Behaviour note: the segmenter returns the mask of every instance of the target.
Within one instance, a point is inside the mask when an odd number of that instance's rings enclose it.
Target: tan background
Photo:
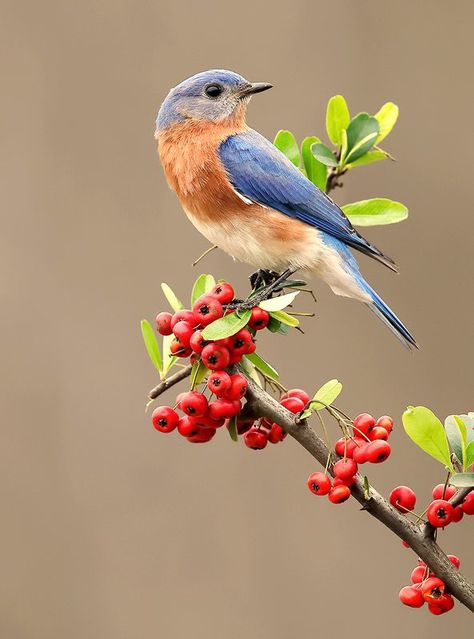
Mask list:
[[[399,160],[354,171],[337,197],[340,203],[371,196],[391,196],[409,205],[412,217],[400,226],[368,230],[367,235],[400,261],[400,277],[363,259],[364,272],[410,327],[423,347],[411,356],[361,306],[333,297],[318,283],[317,319],[306,322],[307,337],[263,338],[261,348],[284,373],[285,382],[313,389],[335,375],[346,384],[341,403],[348,411],[400,414],[408,403],[425,403],[442,415],[474,408],[472,394],[472,236],[474,232],[472,186],[472,2],[340,2],[249,2],[54,1],[2,3],[1,210],[2,371],[0,635],[6,639],[139,639],[146,637],[284,639],[315,636],[404,637],[468,636],[470,614],[460,607],[443,619],[399,606],[397,590],[408,581],[414,559],[391,534],[351,503],[337,508],[311,497],[304,483],[314,464],[292,441],[257,454],[234,444],[222,432],[209,446],[191,446],[178,437],[156,435],[144,414],[146,393],[156,380],[140,339],[138,321],[166,307],[158,283],[167,280],[184,297],[196,272],[189,263],[208,245],[187,222],[165,182],[154,151],[153,124],[157,108],[171,85],[197,71],[212,67],[231,67],[253,80],[274,82],[274,90],[253,100],[249,113],[251,124],[271,138],[278,128],[291,128],[297,135],[322,134],[326,101],[333,93],[344,92],[352,109],[376,111],[386,99],[401,106],[400,124],[385,145]],[[369,473],[384,492],[398,483],[413,485],[425,502],[432,484],[442,480],[442,470],[410,445],[398,427],[392,460]],[[461,554],[465,570],[474,576],[474,561],[469,548],[472,520],[445,532],[446,550]],[[215,252],[204,267],[244,289],[249,269]]]

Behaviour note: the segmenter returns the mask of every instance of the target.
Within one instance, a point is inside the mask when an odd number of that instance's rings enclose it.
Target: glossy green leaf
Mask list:
[[[325,383],[315,394],[310,402],[308,407],[301,415],[301,419],[306,419],[312,412],[321,410],[333,403],[342,391],[342,383],[336,379],[332,379]]]
[[[270,312],[271,317],[286,325],[291,327],[295,327],[299,326],[299,320],[295,317],[288,314],[284,311],[280,310],[281,311],[274,311]],[[281,331],[281,326],[280,329]]]
[[[158,342],[151,324],[146,320],[141,320],[141,330],[146,349],[152,362],[160,374],[162,376],[163,366],[162,358]]]
[[[239,441],[238,440],[237,421],[237,417],[233,416],[229,421],[228,426],[228,431],[231,439],[235,442]]]
[[[167,300],[171,307],[175,312],[180,310],[184,308],[183,304],[177,297],[170,287],[166,283],[162,283],[161,286],[163,292]]]
[[[311,146],[316,143],[320,143],[320,139],[314,136],[304,138],[301,147],[301,151],[303,162],[307,177],[319,188],[324,192],[326,188],[327,178],[327,166],[316,159],[311,151]]]
[[[271,379],[276,380],[279,378],[278,372],[274,369],[272,365],[267,362],[255,352],[244,356],[244,358],[251,362],[257,370],[261,371],[263,374]]]
[[[245,355],[240,361],[240,365],[246,376],[253,380],[258,386],[262,387],[262,383],[255,367],[254,364],[249,361]]]
[[[468,469],[471,467],[474,462],[474,441],[470,441],[467,446],[466,449],[466,464],[465,468]]]
[[[171,343],[176,339],[172,333],[171,335],[163,337],[163,377],[166,377],[167,374],[177,360],[178,358],[175,356],[171,355],[170,348]]]
[[[270,332],[275,333],[279,332],[280,328],[282,325],[280,321],[271,316],[270,317],[270,319],[267,328]]]
[[[406,433],[412,440],[416,444],[425,452],[447,467],[452,471],[454,470],[451,462],[449,446],[446,434],[442,424],[433,412],[427,408],[422,406],[408,408],[403,414],[403,423]]]
[[[343,96],[337,95],[330,98],[327,106],[326,117],[326,127],[329,138],[332,143],[340,147],[342,142],[342,131],[347,128],[350,122],[350,113],[346,101]]]
[[[381,150],[374,149],[369,151],[363,155],[353,162],[345,166],[349,169],[354,168],[358,166],[366,165],[387,159],[389,157],[388,154]]]
[[[320,162],[326,166],[336,167],[338,163],[336,158],[333,152],[325,144],[318,142],[320,143],[313,143],[310,147],[311,152],[316,159]]]
[[[389,134],[393,128],[399,116],[399,107],[391,102],[385,103],[374,117],[376,118],[379,123],[379,133],[376,142],[377,144]]]
[[[363,226],[386,225],[400,222],[404,220],[408,217],[408,208],[401,203],[384,198],[374,198],[347,204],[341,207],[354,226]]]
[[[456,457],[463,467],[464,470],[467,470],[466,459],[467,435],[467,431],[466,426],[460,417],[456,415],[446,417],[444,425],[450,446]]]
[[[342,138],[340,155],[339,164],[340,167],[344,166],[346,155],[347,157],[348,147],[347,131],[345,128],[342,132]]]
[[[194,362],[191,370],[190,381],[190,386],[192,390],[201,384],[206,377],[208,375],[209,371],[202,361],[203,360],[198,360]]]
[[[470,413],[466,414],[462,414],[458,416],[463,422],[466,428],[466,440],[468,443],[474,440],[474,413]]]
[[[259,307],[269,312],[282,310],[292,303],[296,297],[299,293],[299,291],[295,291],[290,293],[262,301],[259,305]]]
[[[193,287],[191,297],[191,306],[202,295],[211,291],[214,287],[216,283],[214,277],[209,274],[201,274],[196,280]]]
[[[284,130],[280,130],[276,135],[273,143],[281,152],[285,154],[288,159],[294,164],[298,167],[300,164],[300,153],[298,145],[294,135],[290,131]]]
[[[468,472],[466,473],[458,473],[453,475],[450,480],[450,484],[459,488],[470,487],[474,487],[474,472]]]
[[[251,315],[251,311],[246,311],[239,317],[235,312],[220,318],[216,320],[204,328],[202,332],[203,338],[207,340],[217,340],[232,336],[245,326],[248,322]]]
[[[369,151],[375,143],[377,137],[379,133],[379,124],[377,119],[366,113],[361,113],[352,120],[347,128],[347,139],[348,151],[345,160],[345,164],[353,162]]]

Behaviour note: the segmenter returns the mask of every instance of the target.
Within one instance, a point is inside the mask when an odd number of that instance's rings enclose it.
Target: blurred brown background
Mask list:
[[[169,87],[197,71],[214,67],[235,69],[255,81],[271,81],[276,88],[251,102],[249,123],[271,138],[278,128],[290,128],[299,136],[324,133],[325,104],[332,94],[344,93],[352,110],[376,111],[388,99],[400,104],[402,118],[385,146],[399,161],[354,170],[336,196],[340,204],[371,196],[393,197],[409,205],[411,216],[404,224],[367,230],[366,235],[399,260],[400,277],[363,258],[363,272],[412,329],[422,348],[410,355],[362,306],[336,298],[317,282],[317,319],[306,321],[306,335],[262,340],[261,349],[283,372],[285,382],[312,390],[335,375],[346,384],[340,404],[352,415],[366,410],[400,416],[406,404],[427,404],[441,415],[473,409],[472,235],[474,230],[471,170],[473,92],[471,30],[474,13],[471,2],[296,1],[250,2],[53,1],[2,2],[1,233],[2,361],[0,637],[8,639],[134,639],[149,637],[278,639],[350,633],[350,637],[440,637],[455,629],[456,637],[468,637],[470,614],[460,606],[444,618],[404,608],[397,601],[398,589],[408,581],[414,559],[389,532],[350,503],[336,508],[309,495],[305,478],[315,467],[310,457],[292,441],[256,454],[221,434],[208,446],[192,446],[177,436],[157,435],[144,413],[147,391],[157,380],[140,339],[139,320],[166,308],[158,283],[169,281],[184,298],[197,272],[190,264],[208,245],[187,222],[162,175],[153,142],[154,116]],[[400,483],[414,485],[423,503],[443,471],[411,446],[398,427],[393,457],[384,467],[371,469],[371,478],[383,492]],[[445,549],[461,555],[465,571],[474,576],[471,520],[445,532]],[[243,293],[250,269],[215,251],[199,268],[234,281]]]

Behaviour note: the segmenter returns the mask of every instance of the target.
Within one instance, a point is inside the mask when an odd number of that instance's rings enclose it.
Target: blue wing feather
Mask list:
[[[224,141],[219,148],[219,155],[230,180],[235,189],[242,195],[256,202],[304,222],[358,250],[380,261],[394,270],[393,261],[359,234],[338,206],[324,193],[309,180],[272,144],[256,131],[250,129],[244,133],[231,136]]]

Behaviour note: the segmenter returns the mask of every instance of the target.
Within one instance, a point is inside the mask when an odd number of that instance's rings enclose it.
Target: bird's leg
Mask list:
[[[237,303],[235,309],[238,312],[249,310],[270,296],[272,292],[296,272],[297,268],[295,267],[289,267],[271,283],[242,302]]]
[[[251,274],[249,278],[252,289],[254,292],[262,286],[268,285],[280,277],[280,274],[266,269],[259,269],[259,270]]]

